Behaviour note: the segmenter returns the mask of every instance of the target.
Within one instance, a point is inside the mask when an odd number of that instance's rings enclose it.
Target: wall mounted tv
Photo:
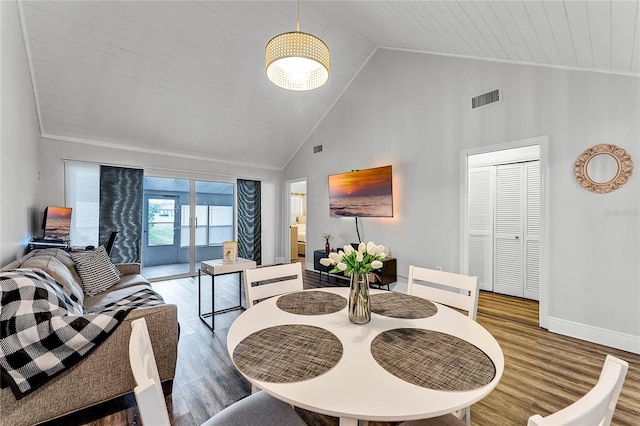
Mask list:
[[[72,208],[60,207],[49,206],[45,209],[42,227],[44,231],[44,238],[59,238],[67,236],[70,234],[71,220]]]
[[[391,165],[380,167],[329,175],[329,190],[330,216],[337,217],[393,217],[392,167]]]

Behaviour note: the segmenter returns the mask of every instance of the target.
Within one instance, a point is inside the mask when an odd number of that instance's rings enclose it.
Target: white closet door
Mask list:
[[[494,177],[495,166],[488,166],[470,169],[468,175],[468,263],[468,275],[478,277],[479,289],[493,291],[493,223]]]
[[[539,301],[540,285],[541,251],[540,243],[541,227],[541,206],[540,202],[541,198],[540,161],[534,161],[532,162],[524,163],[524,176],[525,180],[526,196],[524,234],[524,261],[525,261],[523,297]]]
[[[495,227],[495,268],[494,292],[523,297],[524,263],[523,233],[524,181],[522,163],[501,165],[496,167]]]

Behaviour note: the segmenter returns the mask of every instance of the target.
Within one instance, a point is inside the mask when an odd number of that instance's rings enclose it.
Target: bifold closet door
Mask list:
[[[523,260],[524,253],[523,248],[523,216],[524,184],[522,163],[496,166],[495,232],[494,240],[495,248],[495,280],[494,291],[498,293],[523,297],[523,273],[524,269]]]
[[[494,255],[494,292],[539,300],[540,264],[540,234],[541,230],[540,213],[540,174],[539,161],[501,165],[496,166],[495,186]]]
[[[479,288],[483,290],[493,291],[493,223],[495,166],[471,168],[468,175],[468,272],[470,276],[477,276]]]
[[[524,218],[524,268],[523,297],[535,300],[540,300],[541,255],[541,235],[542,231],[541,212],[541,186],[540,165],[540,161],[531,161],[523,164],[524,170],[523,174],[525,179],[526,195]]]

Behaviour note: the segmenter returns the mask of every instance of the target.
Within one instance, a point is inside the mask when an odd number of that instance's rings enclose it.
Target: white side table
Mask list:
[[[204,322],[211,331],[214,331],[214,322],[216,314],[228,312],[234,310],[243,309],[241,302],[243,282],[243,271],[247,269],[252,269],[256,268],[256,262],[252,260],[242,258],[238,258],[236,262],[225,262],[221,259],[202,261],[198,274],[198,310],[200,319]],[[230,274],[233,273],[239,273],[238,288],[238,305],[220,310],[214,310],[215,290],[215,276]],[[211,290],[212,296],[211,311],[203,313],[202,310],[201,284],[201,274],[204,273],[211,276]],[[211,316],[211,326],[207,320]]]

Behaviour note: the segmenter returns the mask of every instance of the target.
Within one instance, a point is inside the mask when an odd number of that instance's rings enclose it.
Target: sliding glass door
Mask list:
[[[195,275],[200,261],[222,258],[222,242],[235,239],[235,184],[231,183],[155,177],[145,177],[144,194],[145,219],[143,245],[143,275],[151,279]]]
[[[185,236],[181,231],[181,224],[184,220],[183,216],[185,212],[183,208],[186,204],[186,219],[189,220],[190,192],[190,181],[185,179],[179,179],[152,177],[145,177],[144,181],[143,248],[143,275],[148,278],[156,278],[189,274],[191,270],[188,249],[190,245],[188,232]],[[181,250],[186,246],[186,256]]]
[[[235,184],[229,183],[206,181],[192,181],[195,196],[194,211],[192,215],[191,227],[194,234],[193,254],[194,258],[194,274],[199,267],[200,261],[205,260],[219,259],[223,258],[222,245],[224,241],[235,240],[235,197],[234,192]],[[184,223],[183,233],[187,232],[188,223]]]

